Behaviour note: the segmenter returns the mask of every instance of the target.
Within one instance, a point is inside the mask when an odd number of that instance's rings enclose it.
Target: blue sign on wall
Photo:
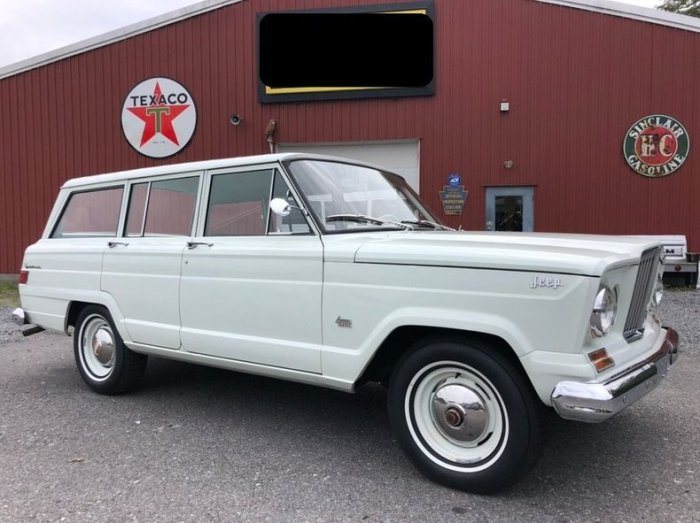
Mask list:
[[[450,173],[447,178],[447,185],[443,186],[443,190],[439,192],[440,199],[443,207],[443,212],[447,215],[461,215],[463,211],[468,192],[464,188],[461,175],[454,173]]]

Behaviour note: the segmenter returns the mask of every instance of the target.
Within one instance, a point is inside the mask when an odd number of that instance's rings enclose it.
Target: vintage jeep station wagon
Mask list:
[[[531,468],[538,454],[546,407],[553,407],[562,418],[587,422],[602,422],[641,397],[660,382],[676,358],[678,334],[663,325],[653,312],[661,297],[662,253],[660,243],[644,238],[553,234],[456,231],[440,224],[401,177],[376,167],[329,157],[295,154],[275,154],[159,167],[73,179],[63,185],[41,239],[26,250],[20,277],[21,307],[14,312],[18,322],[73,333],[75,358],[82,378],[95,391],[105,394],[123,393],[139,384],[149,355],[309,383],[350,392],[368,380],[387,384],[389,417],[399,443],[418,468],[433,480],[468,491],[491,492],[510,486]]]

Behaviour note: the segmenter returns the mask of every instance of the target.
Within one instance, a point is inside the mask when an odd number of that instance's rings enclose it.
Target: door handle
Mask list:
[[[204,245],[210,247],[214,245],[213,243],[206,242],[188,241],[187,244],[187,248],[189,249],[193,249],[197,247],[197,246]]]
[[[128,246],[129,244],[128,242],[114,241],[109,241],[108,243],[108,247],[111,248],[113,248],[118,245]]]

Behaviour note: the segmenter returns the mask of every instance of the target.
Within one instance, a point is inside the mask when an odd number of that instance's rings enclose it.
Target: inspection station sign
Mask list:
[[[683,164],[687,157],[689,150],[689,139],[687,131],[682,124],[672,117],[661,115],[651,115],[643,118],[634,123],[627,133],[623,145],[624,156],[629,166],[639,174],[648,177],[662,177],[673,173]]]
[[[133,148],[143,155],[154,158],[162,158],[174,155],[186,146],[194,134],[197,118],[195,104],[189,92],[179,83],[171,79],[160,77],[145,80],[133,88],[124,101],[121,118],[123,131],[126,138]]]
[[[443,207],[443,212],[447,215],[462,215],[465,203],[468,193],[464,188],[461,175],[454,173],[450,173],[447,180],[448,184],[443,186],[443,190],[439,192],[440,199]]]

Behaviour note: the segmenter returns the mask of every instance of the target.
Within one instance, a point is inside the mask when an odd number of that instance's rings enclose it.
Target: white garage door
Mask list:
[[[419,144],[417,140],[404,142],[378,142],[356,143],[349,144],[345,143],[315,144],[278,144],[277,152],[301,152],[330,155],[375,164],[383,167],[404,177],[412,188],[419,193]]]

